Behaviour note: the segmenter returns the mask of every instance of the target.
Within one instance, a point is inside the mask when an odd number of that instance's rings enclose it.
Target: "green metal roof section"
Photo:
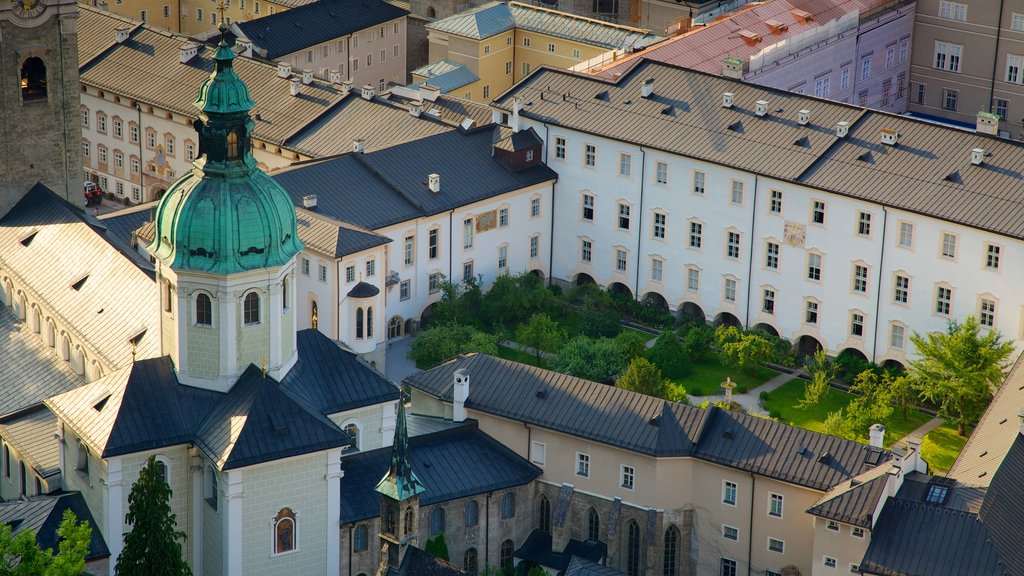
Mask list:
[[[303,247],[298,237],[294,205],[282,187],[256,167],[251,148],[251,137],[255,124],[248,114],[254,105],[246,85],[233,69],[234,52],[223,36],[214,55],[215,69],[201,87],[194,105],[202,111],[195,125],[199,135],[199,154],[190,172],[174,183],[163,196],[155,216],[155,237],[148,249],[153,256],[171,269],[198,271],[222,275],[280,266],[290,261]]]
[[[425,488],[412,469],[409,447],[405,408],[405,399],[401,398],[399,402],[395,435],[392,447],[391,462],[389,470],[376,486],[376,492],[400,502],[413,497],[425,491]]]

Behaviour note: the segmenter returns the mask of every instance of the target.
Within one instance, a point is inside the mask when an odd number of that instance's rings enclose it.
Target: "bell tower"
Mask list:
[[[383,576],[390,568],[397,570],[409,546],[418,546],[419,495],[426,490],[413,471],[409,450],[404,397],[399,400],[395,433],[389,470],[377,485],[376,490],[381,496],[380,542],[381,553],[377,576]]]
[[[254,105],[247,87],[233,68],[235,53],[223,34],[213,56],[216,65],[193,103],[201,111],[195,125],[199,138],[199,154],[190,172],[169,187],[158,206],[154,219],[155,237],[148,250],[156,259],[162,309],[161,338],[163,353],[171,356],[180,383],[225,392],[251,363],[280,380],[297,361],[294,300],[295,255],[303,248],[297,236],[295,208],[285,191],[257,167],[250,148],[254,122],[248,114]]]
[[[77,36],[78,9],[74,0],[8,0],[0,2],[0,123],[4,128],[0,132],[0,217],[7,213],[34,184],[40,182],[74,205],[84,206]]]

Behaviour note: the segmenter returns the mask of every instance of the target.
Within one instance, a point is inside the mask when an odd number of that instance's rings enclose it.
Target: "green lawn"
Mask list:
[[[689,395],[696,396],[703,396],[723,394],[724,392],[720,385],[729,377],[738,384],[733,393],[743,393],[760,385],[779,374],[771,369],[759,366],[755,369],[748,372],[725,366],[716,357],[712,357],[702,362],[694,364],[692,373],[675,383],[683,386]]]
[[[795,406],[803,399],[805,380],[793,379],[774,391],[767,394],[762,402],[765,409],[773,415],[777,414],[782,422],[813,431],[824,432],[824,421],[828,414],[846,407],[855,395],[835,389],[830,390],[827,397],[819,404],[802,410]],[[897,409],[888,420],[882,423],[886,426],[885,443],[886,447],[905,436],[929,420],[929,415],[915,411],[909,412],[905,420]],[[863,430],[863,440],[867,440],[867,430]]]
[[[922,446],[922,455],[932,470],[942,472],[948,471],[964,446],[967,438],[959,435],[955,425],[947,423],[937,428],[925,436]]]
[[[547,368],[543,361],[538,364],[536,356],[525,352],[504,346],[498,346],[498,357],[533,366],[538,366],[542,368]]]

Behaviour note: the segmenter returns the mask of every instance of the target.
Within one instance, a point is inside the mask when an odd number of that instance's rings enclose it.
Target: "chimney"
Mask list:
[[[340,71],[336,70],[331,70],[329,73],[329,79],[332,84],[338,84],[342,82],[342,76]]]
[[[365,140],[361,139],[357,139],[353,141],[353,151],[360,154],[364,153],[365,149]]]
[[[421,102],[410,102],[408,108],[410,115],[418,118],[422,114],[423,108]]]
[[[101,10],[105,12],[109,12],[109,3],[105,1],[102,1],[98,2],[97,7]]]
[[[427,84],[423,84],[419,86],[419,90],[422,94],[423,99],[434,102],[440,94],[440,88],[432,85]]]
[[[978,148],[973,148],[971,155],[971,164],[978,166],[984,163],[985,152],[984,149]]]
[[[733,104],[734,94],[730,92],[724,92],[722,95],[722,107],[727,108],[732,108]]]
[[[522,98],[518,97],[513,99],[511,116],[509,120],[510,127],[513,133],[517,133],[520,129],[520,111],[522,107]]]
[[[346,96],[351,93],[353,85],[352,80],[346,80],[341,82],[341,91],[343,96]]]
[[[809,124],[810,111],[805,109],[798,111],[798,118],[797,123],[802,126]]]
[[[755,114],[758,116],[764,116],[767,114],[769,102],[765,100],[758,100],[755,104]]]
[[[650,78],[645,81],[641,87],[641,98],[649,98],[653,93],[654,82],[654,78]]]
[[[121,44],[128,40],[132,28],[128,25],[121,25],[115,28],[115,39],[118,44]]]
[[[440,189],[440,174],[433,173],[428,175],[428,186],[431,192],[435,193],[439,193]]]
[[[880,131],[880,139],[881,143],[886,145],[893,146],[898,145],[898,133],[896,130],[888,128],[881,128]]]
[[[727,58],[723,60],[723,67],[722,76],[728,78],[739,80],[743,79],[743,61],[737,58]]]
[[[469,374],[467,370],[463,369],[459,369],[454,372],[453,407],[453,422],[463,422],[466,418],[465,402],[468,398],[469,390]]]
[[[884,448],[884,437],[886,430],[885,426],[877,423],[870,427],[869,432],[870,446],[878,448]]]
[[[923,474],[927,474],[927,463],[922,459],[921,452],[922,438],[915,435],[911,435],[906,438],[907,446],[907,451],[903,458],[902,465],[903,473],[906,474],[915,470]]]
[[[198,52],[199,44],[190,42],[180,46],[179,57],[180,63],[184,64],[189,62],[192,58],[196,56]]]
[[[986,112],[978,112],[976,119],[976,132],[994,136],[998,135],[998,130],[1000,117],[998,115]]]
[[[302,199],[304,208],[311,209],[316,208],[317,204],[317,194],[311,194],[309,195],[305,195]]]
[[[292,78],[290,81],[290,94],[293,96],[298,96],[301,92],[301,80],[298,78]]]
[[[361,87],[361,97],[366,100],[371,100],[374,96],[374,88],[368,84]]]
[[[844,138],[848,133],[849,128],[850,124],[846,121],[839,121],[836,126],[836,136],[839,138]]]
[[[288,78],[291,74],[292,69],[292,65],[288,63],[279,62],[277,66],[277,76],[281,78]]]
[[[307,85],[311,84],[314,76],[312,70],[304,70],[302,74],[302,84]]]

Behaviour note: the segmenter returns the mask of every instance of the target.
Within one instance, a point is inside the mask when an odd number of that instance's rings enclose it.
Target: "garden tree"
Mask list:
[[[413,341],[409,353],[409,358],[415,361],[418,367],[425,368],[434,366],[464,353],[475,352],[496,355],[498,350],[496,338],[492,335],[481,332],[470,326],[459,324],[450,323],[442,325],[437,325],[420,332]]]
[[[914,408],[919,397],[917,388],[913,380],[909,377],[903,374],[897,375],[886,371],[883,376],[887,393],[892,404],[901,411],[902,418],[906,419],[909,411]]]
[[[620,332],[622,328],[618,314],[612,309],[599,307],[598,305],[588,302],[583,305],[577,312],[578,322],[581,332],[585,335],[596,338],[603,337],[611,337],[615,336]]]
[[[692,371],[686,348],[672,330],[663,330],[657,338],[653,346],[647,351],[646,358],[661,370],[664,375],[671,379],[679,379],[684,377]]]
[[[619,348],[621,353],[624,365],[628,364],[632,359],[644,355],[647,350],[646,344],[650,337],[633,330],[624,330],[614,337],[614,341]]]
[[[527,319],[533,314],[539,312],[549,313],[554,311],[557,303],[554,294],[544,286],[543,280],[534,274],[525,273],[514,275],[503,274],[498,276],[482,299],[482,316],[489,325],[505,327],[515,325]]]
[[[865,370],[857,375],[851,389],[856,395],[847,406],[843,417],[845,432],[844,436],[852,440],[861,440],[868,436],[869,427],[875,423],[881,423],[887,421],[893,413],[892,397],[888,386],[891,382],[891,378],[886,374],[880,374],[872,370]]]
[[[439,286],[441,297],[434,306],[433,313],[433,324],[461,323],[470,325],[478,316],[477,311],[480,309],[483,295],[477,278],[471,278],[464,280],[461,284],[452,282],[443,275]]]
[[[529,570],[527,576],[548,576],[548,574],[541,566],[535,566]]]
[[[962,324],[951,320],[945,333],[932,333],[924,336],[914,333],[910,338],[921,358],[910,361],[910,373],[916,382],[922,397],[938,405],[940,416],[956,420],[959,435],[965,435],[967,426],[977,420],[987,407],[992,395],[1004,379],[1004,364],[1012,351],[1011,344],[1003,341],[1001,335],[995,331],[987,331],[983,336],[974,317],[969,316]]]
[[[60,538],[56,555],[49,549],[41,549],[36,540],[36,533],[27,529],[13,535],[10,523],[0,524],[0,576],[77,576],[85,572],[85,558],[88,552],[91,535],[91,528],[86,521],[77,524],[75,514],[69,510],[65,510],[56,533]]]
[[[683,342],[691,360],[694,362],[700,362],[705,360],[712,354],[715,341],[715,330],[706,324],[702,323],[694,323],[689,326],[680,328],[680,333],[683,337]]]
[[[578,336],[565,344],[559,354],[554,369],[557,371],[593,381],[608,383],[625,368],[621,351],[614,340],[606,338],[596,339],[585,336]]]
[[[805,408],[817,405],[826,398],[830,389],[830,384],[835,374],[835,369],[833,365],[828,359],[824,350],[817,350],[813,356],[806,361],[805,365],[810,379],[805,385],[804,398],[797,404],[797,408]]]
[[[660,398],[666,398],[668,391],[668,384],[658,367],[645,358],[637,357],[632,360],[625,371],[616,381],[616,387]]]
[[[155,457],[151,456],[141,470],[139,478],[132,487],[128,498],[129,508],[126,519],[133,529],[124,536],[124,546],[117,560],[116,569],[117,576],[185,576],[191,574],[191,570],[183,558],[180,540],[185,537],[185,533],[176,529],[176,517],[171,510],[169,502],[172,492],[168,484],[162,477]]]
[[[751,370],[761,364],[772,360],[774,356],[774,346],[761,332],[744,332],[735,327],[720,326],[716,331],[716,337],[721,357],[725,363],[746,371]]]
[[[556,352],[566,338],[565,333],[557,322],[551,319],[546,313],[534,313],[527,322],[519,326],[516,332],[516,340],[522,344],[534,348],[538,364],[540,364],[543,352]]]
[[[437,535],[437,536],[426,541],[424,550],[435,557],[446,561],[450,561],[449,552],[443,532]]]

